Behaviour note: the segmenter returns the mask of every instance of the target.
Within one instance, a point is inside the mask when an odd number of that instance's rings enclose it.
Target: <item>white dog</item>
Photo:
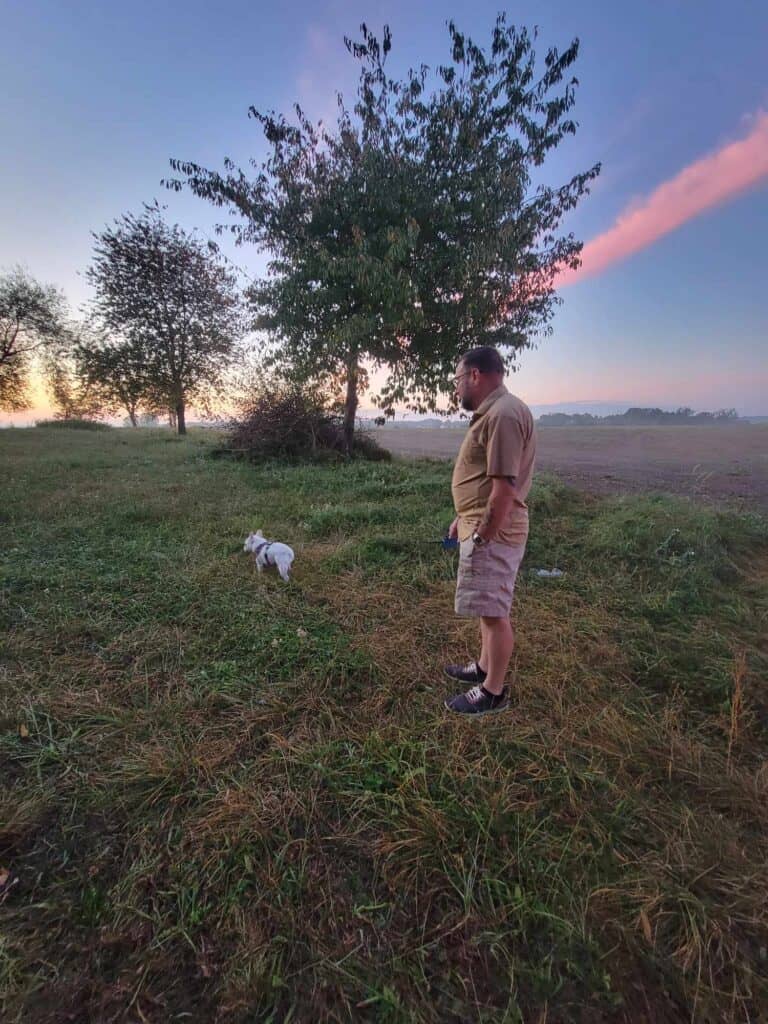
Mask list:
[[[288,545],[278,542],[268,541],[262,536],[262,531],[258,530],[254,533],[250,533],[244,544],[244,551],[254,553],[257,570],[261,572],[265,567],[276,566],[282,579],[287,583],[291,566],[294,559],[294,552]]]

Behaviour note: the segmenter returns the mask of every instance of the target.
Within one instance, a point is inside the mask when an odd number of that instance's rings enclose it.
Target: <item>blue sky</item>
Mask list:
[[[604,170],[592,194],[563,226],[597,249],[612,238],[617,219],[646,204],[640,220],[661,222],[693,195],[693,211],[654,241],[565,286],[552,337],[524,356],[511,386],[534,405],[591,401],[710,408],[735,405],[742,414],[768,414],[768,306],[765,240],[768,218],[768,98],[768,5],[762,0],[710,3],[693,0],[659,0],[652,4],[525,2],[506,8],[508,20],[540,28],[540,50],[581,38],[576,137],[563,144],[543,171],[552,184],[600,159]],[[240,163],[265,155],[257,125],[246,117],[248,105],[288,112],[296,99],[315,117],[332,114],[336,89],[352,101],[357,75],[341,41],[364,21],[376,32],[387,22],[393,31],[392,73],[423,62],[434,67],[448,56],[447,18],[481,43],[486,43],[500,5],[478,2],[261,4],[178,2],[0,2],[0,31],[5,42],[4,95],[0,110],[0,269],[22,262],[38,279],[60,285],[75,308],[89,296],[82,274],[90,259],[92,230],[156,197],[168,205],[168,217],[210,234],[217,214],[199,199],[162,190],[170,156],[219,167],[225,154]],[[241,248],[232,255],[252,275],[264,268],[264,257]],[[747,184],[731,184],[740,175],[733,162],[747,167]],[[715,198],[698,200],[716,177]]]

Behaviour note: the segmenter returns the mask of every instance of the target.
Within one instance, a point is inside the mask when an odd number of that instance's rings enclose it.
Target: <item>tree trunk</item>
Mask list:
[[[357,390],[358,380],[358,367],[356,357],[352,357],[347,365],[346,397],[345,404],[344,422],[343,426],[346,454],[352,456],[356,413],[358,405],[358,394]]]
[[[138,425],[135,408],[128,407],[128,413],[132,427],[136,428]]]
[[[185,419],[185,404],[183,398],[177,401],[175,412],[176,412],[177,427],[179,435],[184,435],[187,433]]]

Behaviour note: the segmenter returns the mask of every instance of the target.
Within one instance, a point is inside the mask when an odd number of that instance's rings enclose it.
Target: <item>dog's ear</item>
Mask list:
[[[260,529],[256,531],[255,536],[260,538],[263,537],[263,534],[261,530]]]

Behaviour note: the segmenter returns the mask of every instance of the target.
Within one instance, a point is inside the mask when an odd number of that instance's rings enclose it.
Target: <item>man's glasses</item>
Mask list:
[[[465,377],[469,375],[471,371],[467,371],[452,378],[452,384],[455,389],[461,380]]]

